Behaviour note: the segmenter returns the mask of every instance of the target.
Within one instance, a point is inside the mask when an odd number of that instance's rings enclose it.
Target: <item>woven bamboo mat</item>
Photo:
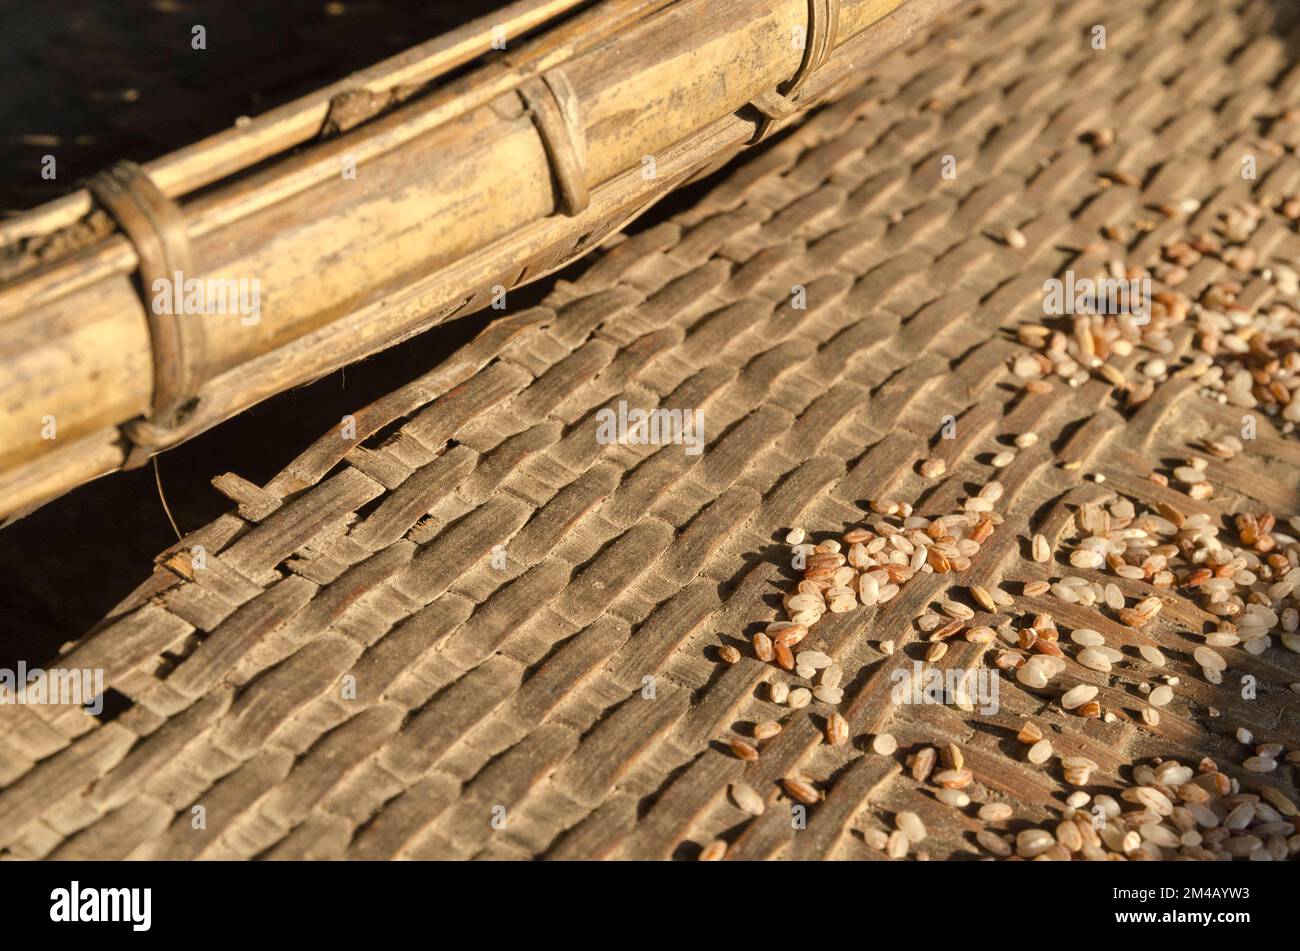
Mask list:
[[[1121,257],[1154,265],[1168,229],[1133,225],[1159,205],[1197,199],[1205,221],[1247,199],[1268,204],[1300,189],[1300,124],[1278,119],[1300,90],[1300,72],[1262,2],[1075,0],[970,6],[871,69],[863,84],[733,171],[692,209],[597,253],[578,281],[558,284],[542,307],[502,318],[440,368],[355,413],[357,441],[329,431],[264,487],[222,477],[238,509],[189,537],[103,626],[65,652],[59,666],[102,668],[122,710],[109,719],[44,707],[0,706],[0,848],[16,857],[694,858],[719,838],[732,858],[876,858],[898,811],[916,812],[929,831],[911,855],[976,857],[980,804],[1010,805],[1002,833],[1058,821],[1073,787],[1057,759],[1030,764],[1016,735],[1028,718],[1065,754],[1096,763],[1085,791],[1114,793],[1133,784],[1133,762],[1212,760],[1243,791],[1270,788],[1296,800],[1294,763],[1255,774],[1236,730],[1293,752],[1300,737],[1300,659],[1276,643],[1258,655],[1230,646],[1222,685],[1209,683],[1192,657],[1209,614],[1184,588],[1162,589],[1163,613],[1140,631],[1024,584],[1100,574],[1068,564],[1080,510],[1122,496],[1163,511],[1300,514],[1300,448],[1263,412],[1250,450],[1208,466],[1214,497],[1196,500],[1157,479],[1203,441],[1241,428],[1242,409],[1206,397],[1193,379],[1172,377],[1130,409],[1105,379],[1030,387],[1015,372],[1020,324],[1043,322],[1043,280]],[[825,651],[843,671],[843,701],[794,709],[770,702],[767,681],[798,679],[756,658],[750,644],[795,584],[785,533],[803,526],[816,542],[868,521],[871,501],[909,500],[921,515],[944,515],[996,477],[1000,524],[964,572],[917,574],[890,603],[822,617],[797,649]],[[1176,697],[1146,721],[1140,685],[1166,683],[1131,657],[1106,676],[1080,667],[1070,644],[1064,684],[1096,684],[1107,717],[1082,718],[1003,673],[997,713],[892,701],[893,675],[934,652],[915,620],[946,595],[962,601],[972,584],[1012,594],[1011,616],[1051,611],[1064,628],[1096,627],[1130,656],[1140,643],[1163,650]],[[601,444],[596,413],[624,401],[630,406],[703,409],[707,447]],[[941,802],[933,779],[913,777],[916,753],[954,744],[971,775],[968,806]],[[991,667],[998,648],[954,637],[938,668]],[[1300,256],[1295,227],[1257,229],[1247,246],[1282,259]],[[799,776],[818,792],[799,829],[786,779]],[[1207,255],[1181,289],[1205,286],[1232,271]],[[767,811],[751,817],[728,792],[739,781],[757,792]],[[848,724],[848,743],[826,743],[822,733],[835,710]],[[1155,589],[1144,580],[1118,579],[1129,606]],[[1191,331],[1171,333],[1170,364],[1194,346]],[[1033,430],[1041,439],[992,465],[1018,434]],[[1047,564],[1029,557],[1036,532],[1056,551]],[[781,721],[779,736],[753,741],[754,723]],[[752,764],[728,747],[738,737],[760,748]],[[919,474],[927,457],[946,462],[941,479]],[[1258,178],[1239,175],[1241,154],[1257,156]],[[1240,674],[1258,682],[1258,699],[1242,698]],[[1093,24],[1107,26],[1106,50],[1091,46]],[[1087,137],[1109,126],[1114,143]]]

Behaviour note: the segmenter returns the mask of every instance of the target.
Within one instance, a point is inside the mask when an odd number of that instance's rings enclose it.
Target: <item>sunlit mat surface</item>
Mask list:
[[[315,858],[857,858],[1208,852],[1294,854],[1300,665],[1284,610],[1262,636],[1252,620],[1230,644],[1190,560],[1213,523],[1224,545],[1244,546],[1234,515],[1275,516],[1276,554],[1296,565],[1289,518],[1300,513],[1300,450],[1282,415],[1240,405],[1241,386],[1190,375],[1206,335],[1165,292],[1199,301],[1217,281],[1226,314],[1295,304],[1300,241],[1284,203],[1300,191],[1300,83],[1294,16],[1268,2],[987,2],[968,8],[873,67],[863,84],[730,174],[694,207],[596,254],[577,282],[559,284],[540,308],[503,317],[439,369],[354,414],[359,440],[331,430],[264,487],[223,479],[239,509],[186,539],[111,619],[49,666],[104,669],[118,708],[111,718],[40,706],[0,706],[0,854],[18,857]],[[982,533],[965,571],[916,571],[887,602],[819,616],[793,652],[831,658],[841,680],[804,707],[772,702],[771,683],[819,688],[823,657],[810,678],[757,657],[754,643],[799,581],[786,535],[801,527],[814,543],[892,521],[870,503],[913,506],[914,518],[974,512],[964,534]],[[1044,280],[1107,271],[1113,261],[1151,269],[1158,310],[1139,347],[1119,346],[1069,385],[1074,318],[1044,315]],[[1135,578],[1085,554],[1101,520],[1119,528],[1129,509],[1164,521],[1188,519],[1183,550]],[[703,448],[598,440],[621,404],[703,413]],[[993,672],[997,710],[919,701],[894,689],[914,666]],[[1048,656],[1025,631],[1064,655],[1043,688],[998,667],[998,658]],[[1227,228],[1230,251],[1167,252],[1168,245]],[[1143,821],[1103,816],[1105,835],[1086,834],[1100,794]],[[1092,635],[1122,660],[1081,664]],[[963,622],[955,636],[934,640],[926,615]],[[1060,702],[1078,685],[1096,706],[1093,717]]]

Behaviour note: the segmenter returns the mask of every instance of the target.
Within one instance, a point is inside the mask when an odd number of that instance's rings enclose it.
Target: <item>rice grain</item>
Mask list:
[[[752,816],[759,816],[765,812],[766,804],[762,797],[751,787],[746,784],[737,782],[732,784],[730,790],[733,801],[741,810]]]

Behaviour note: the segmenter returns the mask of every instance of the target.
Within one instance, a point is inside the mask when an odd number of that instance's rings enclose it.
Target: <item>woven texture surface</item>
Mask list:
[[[1065,545],[1078,504],[1120,492],[1154,506],[1174,495],[1145,476],[1218,427],[1239,428],[1241,413],[1174,379],[1132,413],[1118,408],[1104,381],[1029,393],[1011,372],[1018,323],[1042,320],[1042,281],[1066,268],[1091,269],[1122,251],[1083,251],[1157,203],[1197,197],[1206,216],[1243,199],[1270,200],[1300,187],[1297,158],[1258,146],[1263,134],[1300,141],[1300,123],[1269,129],[1283,105],[1300,101],[1300,69],[1268,24],[1266,3],[994,1],[965,9],[873,67],[863,84],[733,171],[692,209],[597,253],[576,283],[559,283],[542,308],[503,317],[436,371],[356,413],[357,442],[328,432],[265,487],[221,479],[240,508],[190,537],[104,625],[66,652],[61,667],[100,667],[127,707],[109,722],[57,708],[0,706],[0,851],[18,857],[691,858],[720,835],[736,858],[880,858],[861,833],[908,809],[925,819],[929,855],[975,856],[973,815],[941,804],[904,766],[908,750],[957,742],[975,776],[973,800],[1010,802],[1020,820],[1051,820],[1068,790],[1057,772],[1025,763],[1013,736],[1026,715],[1050,728],[1056,748],[1094,759],[1098,789],[1115,783],[1131,761],[1158,756],[1240,762],[1237,725],[1293,748],[1300,716],[1295,654],[1231,652],[1233,668],[1275,689],[1255,704],[1200,679],[1184,629],[1202,629],[1204,611],[1173,593],[1149,635],[1184,682],[1154,727],[1138,718],[1134,675],[1095,678],[1115,722],[1069,716],[1004,677],[999,712],[979,718],[951,706],[892,704],[890,675],[925,654],[914,619],[953,585],[1020,585],[1062,573],[1026,557],[1033,532]],[[792,585],[785,531],[838,532],[861,522],[870,499],[913,499],[920,513],[945,514],[994,475],[988,461],[1009,436],[1032,429],[1043,438],[1000,471],[1002,524],[963,576],[919,575],[890,604],[822,618],[806,640],[842,665],[849,744],[823,743],[824,704],[793,711],[769,703],[761,684],[778,672],[747,648]],[[1300,448],[1265,419],[1249,458],[1212,465],[1216,496],[1196,511],[1300,513]],[[707,448],[598,444],[596,412],[618,405],[704,409]],[[825,793],[799,832],[783,807],[750,818],[728,799],[727,785],[741,779],[772,803],[793,774]],[[752,765],[731,754],[725,741],[770,718],[785,724]],[[1300,256],[1295,230],[1260,229],[1251,245]],[[956,641],[939,666],[978,666],[983,646]],[[1098,150],[1080,137],[1100,124],[1115,127],[1115,144]],[[1020,601],[1072,623],[1070,607],[1047,597]],[[916,464],[933,455],[948,463],[943,480],[923,480]],[[869,737],[888,730],[900,741],[896,755],[873,754]],[[1295,796],[1291,764],[1262,779]],[[1140,232],[1131,237],[1130,260],[1159,254]],[[1259,156],[1256,181],[1237,174],[1242,152]],[[1213,281],[1225,267],[1207,259],[1189,281]],[[1109,49],[1093,50],[1087,31],[1105,22]],[[943,416],[957,418],[957,439],[939,438]],[[996,237],[1012,227],[1028,239],[1019,249]],[[740,663],[719,662],[724,644],[742,648]],[[790,306],[794,284],[806,286],[807,309]],[[941,177],[943,155],[956,156],[957,178]],[[206,568],[191,570],[194,544],[205,547]],[[1122,167],[1137,185],[1102,178]]]

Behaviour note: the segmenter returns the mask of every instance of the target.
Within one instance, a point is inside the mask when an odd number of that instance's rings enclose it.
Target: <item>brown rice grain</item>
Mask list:
[[[1039,726],[1031,721],[1025,721],[1016,737],[1020,742],[1032,745],[1043,739],[1044,734]]]
[[[923,784],[929,777],[935,764],[937,756],[936,751],[933,747],[925,747],[916,754],[911,763],[911,774],[914,780]]]
[[[970,785],[974,778],[971,770],[967,769],[954,770],[950,769],[941,771],[933,776],[935,783],[945,788],[956,789],[963,789]]]
[[[715,839],[706,846],[702,851],[699,857],[699,861],[721,861],[725,856],[727,849],[727,843],[720,839]]]
[[[732,751],[737,757],[746,762],[752,763],[759,761],[759,752],[751,745],[740,739],[732,739],[729,744]]]
[[[805,805],[816,805],[820,800],[820,796],[815,788],[805,781],[797,778],[787,777],[782,780],[782,784],[788,794],[799,802]]]
[[[827,741],[830,745],[842,745],[848,742],[849,736],[849,726],[847,720],[837,712],[828,717],[825,733]]]

